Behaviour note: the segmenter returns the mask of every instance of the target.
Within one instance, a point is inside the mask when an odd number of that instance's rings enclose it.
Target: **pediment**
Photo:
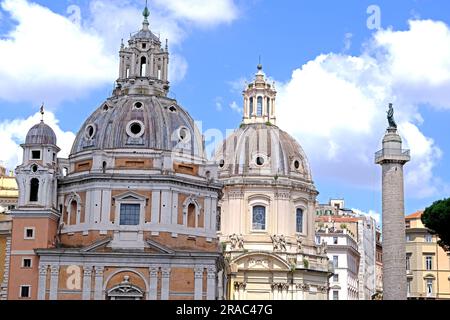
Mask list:
[[[118,200],[144,201],[148,199],[146,197],[131,191],[130,192],[126,192],[113,197],[113,199]]]
[[[255,271],[260,270],[275,270],[284,271],[289,270],[289,266],[287,262],[282,258],[272,254],[256,253],[250,253],[236,258],[233,262],[237,267],[238,269],[255,270]]]

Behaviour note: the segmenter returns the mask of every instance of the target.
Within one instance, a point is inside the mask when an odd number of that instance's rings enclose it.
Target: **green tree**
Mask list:
[[[441,200],[435,202],[429,207],[425,210],[421,218],[421,219],[424,224],[432,233],[437,235],[440,239],[439,243],[446,251],[450,251],[450,198]]]

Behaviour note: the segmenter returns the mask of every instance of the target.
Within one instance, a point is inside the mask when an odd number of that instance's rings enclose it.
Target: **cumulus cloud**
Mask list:
[[[1,145],[0,162],[2,162],[5,167],[12,169],[22,162],[23,154],[23,150],[20,146],[25,140],[28,130],[40,121],[41,117],[40,113],[36,113],[36,114],[25,119],[6,120],[0,123],[0,137]],[[75,138],[75,134],[69,131],[65,131],[59,126],[59,121],[52,112],[46,111],[45,116],[45,123],[49,125],[54,131],[57,137],[57,143],[61,150],[57,157],[68,157],[71,148]]]
[[[165,9],[174,17],[192,22],[196,24],[205,25],[215,25],[219,23],[229,23],[235,20],[238,16],[238,10],[236,5],[233,0],[192,0],[188,1],[178,0],[154,0],[153,2],[159,7]]]
[[[377,226],[381,227],[382,223],[381,218],[381,214],[373,210],[369,210],[369,212],[365,212],[361,210],[357,209],[352,209],[356,214],[371,217],[376,221]]]
[[[36,103],[45,100],[49,105],[53,105],[87,95],[93,90],[107,85],[111,86],[117,77],[118,51],[121,39],[127,40],[132,32],[138,31],[142,20],[142,1],[120,0],[90,0],[85,14],[75,5],[67,6],[67,17],[56,13],[46,7],[26,0],[3,0],[0,5],[15,25],[9,32],[0,38],[0,99],[16,102],[26,101]],[[212,26],[232,22],[237,16],[237,8],[233,0],[195,0],[188,3],[184,1],[152,1],[150,22],[152,31],[164,41],[167,37],[175,48],[185,39],[193,26]],[[170,79],[174,84],[184,78],[188,65],[186,59],[171,49]]]
[[[115,59],[105,53],[102,39],[86,32],[63,16],[56,14],[45,7],[22,0],[6,0],[1,3],[2,8],[6,11],[17,24],[4,38],[0,39],[0,98],[15,102],[25,100],[37,103],[44,100],[52,104],[85,94],[86,91],[93,89],[114,79],[116,68]]]
[[[231,109],[232,110],[237,113],[242,114],[243,112],[243,110],[234,100],[229,106]]]
[[[393,101],[396,111],[395,115],[404,143],[404,148],[411,148],[412,160],[406,167],[406,190],[409,196],[421,198],[435,196],[447,187],[433,175],[433,169],[443,154],[434,141],[420,132],[420,126],[424,121],[420,113],[420,106],[425,104],[440,108],[450,109],[450,30],[443,22],[413,20],[409,22],[409,31],[381,30],[376,32],[371,40],[364,45],[363,53],[358,56],[331,53],[321,55],[293,71],[291,80],[278,84],[278,124],[297,138],[307,151],[315,176],[324,179],[332,179],[355,186],[371,188],[379,188],[380,178],[379,169],[374,163],[374,153],[377,147],[381,149],[381,139],[387,126],[386,115],[387,104]]]

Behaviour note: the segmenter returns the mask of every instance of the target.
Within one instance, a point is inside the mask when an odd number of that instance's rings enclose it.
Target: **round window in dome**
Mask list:
[[[137,102],[134,104],[134,108],[139,110],[143,108],[143,104],[141,102]]]
[[[225,162],[223,159],[219,161],[219,167],[222,168],[225,166]]]
[[[96,133],[96,127],[93,125],[88,125],[86,128],[85,132],[87,140],[88,139],[93,139]]]
[[[294,161],[294,166],[297,171],[300,167],[300,162],[297,160]]]
[[[141,137],[144,133],[144,125],[141,121],[135,120],[129,123],[127,127],[127,133],[130,137],[137,138]]]
[[[35,173],[38,171],[38,166],[36,165],[32,165],[31,170],[34,174]]]
[[[256,158],[256,164],[259,166],[263,166],[265,162],[265,159],[262,157],[260,156]]]
[[[178,134],[180,141],[181,142],[186,143],[190,141],[190,137],[191,137],[190,133],[188,129],[184,127],[182,127],[178,130]]]

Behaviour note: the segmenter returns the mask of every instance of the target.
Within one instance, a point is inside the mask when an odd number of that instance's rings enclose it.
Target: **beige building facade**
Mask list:
[[[438,239],[436,235],[432,235],[429,231],[423,224],[421,220],[422,210],[406,217],[406,257],[407,285],[408,299],[450,299],[450,252],[445,252],[443,248],[437,244]]]
[[[248,85],[244,92],[244,113],[242,125],[221,145],[216,154],[215,159],[219,167],[219,179],[224,185],[223,196],[219,203],[220,213],[219,237],[224,249],[225,260],[227,264],[227,275],[228,298],[234,300],[328,300],[328,278],[331,274],[325,247],[314,243],[314,217],[316,197],[318,193],[314,186],[307,158],[297,141],[276,126],[276,89],[267,80],[260,64],[254,81]]]

